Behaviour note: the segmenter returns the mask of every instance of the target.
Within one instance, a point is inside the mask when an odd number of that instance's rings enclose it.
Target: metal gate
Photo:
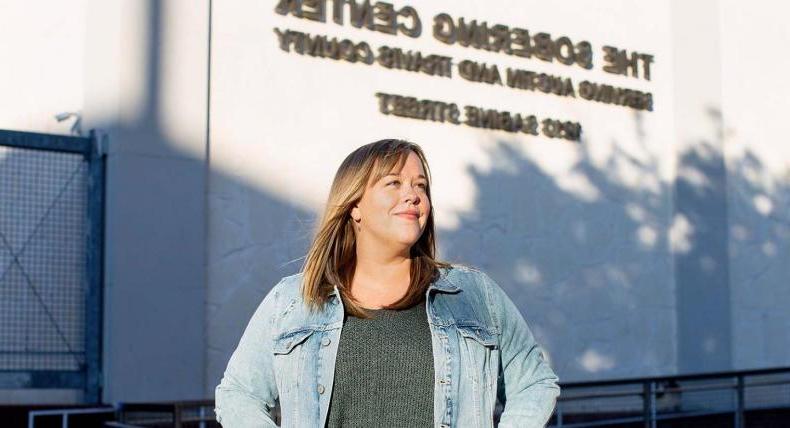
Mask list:
[[[0,389],[83,389],[85,402],[96,403],[101,401],[101,333],[104,189],[104,156],[94,130],[88,138],[0,130]]]

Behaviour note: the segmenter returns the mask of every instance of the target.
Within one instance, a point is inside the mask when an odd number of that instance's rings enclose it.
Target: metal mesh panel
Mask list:
[[[81,155],[0,146],[0,370],[82,370],[85,361],[84,338],[85,327],[86,243],[87,163]]]

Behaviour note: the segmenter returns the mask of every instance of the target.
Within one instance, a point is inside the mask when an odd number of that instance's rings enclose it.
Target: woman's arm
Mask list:
[[[215,391],[215,397],[217,421],[225,428],[260,427],[276,427],[272,414],[278,394],[272,364],[272,336],[274,321],[277,312],[280,281],[266,296],[260,304],[250,320],[237,346],[230,359],[221,381]]]
[[[557,384],[558,378],[544,358],[542,349],[537,343],[519,310],[498,284],[482,272],[483,279],[492,304],[492,310],[500,325],[501,332],[500,341],[500,368],[501,376],[499,380],[498,397],[504,404],[498,427],[544,427],[552,415],[560,389]]]

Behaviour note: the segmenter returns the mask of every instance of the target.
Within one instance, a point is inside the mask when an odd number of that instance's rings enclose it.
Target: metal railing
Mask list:
[[[643,426],[647,428],[654,428],[659,424],[670,426],[673,421],[685,422],[684,426],[723,426],[739,428],[755,425],[750,418],[760,418],[763,426],[786,426],[790,417],[790,368],[770,369],[610,380],[606,381],[563,383],[555,412],[548,426],[569,428],[590,427]],[[69,427],[69,416],[94,412],[115,413],[115,421],[104,422],[106,427],[124,428],[185,427],[214,428],[219,426],[214,417],[214,400],[198,400],[160,403],[120,403],[114,407],[32,411],[29,416],[29,427],[34,428],[35,418],[42,416],[61,415],[63,428]]]
[[[87,408],[74,408],[33,410],[28,413],[28,428],[35,428],[39,426],[53,426],[53,418],[59,417],[59,424],[62,428],[77,427],[84,427],[86,422],[78,420],[77,416],[82,416],[106,414],[102,426],[114,428],[185,428],[189,427],[200,428],[214,428],[218,427],[213,410],[214,406],[214,400],[199,400],[195,401],[183,401],[156,403],[119,403],[114,406]],[[89,426],[96,426],[97,421],[93,421]]]
[[[776,368],[772,369],[721,372],[689,375],[636,378],[594,382],[578,382],[561,384],[562,392],[549,426],[566,428],[627,425],[655,428],[659,421],[690,419],[707,416],[725,420],[731,417],[725,425],[744,428],[748,417],[779,418],[782,411],[790,411],[790,368]]]
[[[218,426],[214,414],[214,400],[196,400],[194,401],[184,401],[161,403],[121,403],[118,407],[118,422],[129,426],[142,427],[167,427],[180,428],[187,427],[210,428]]]
[[[60,416],[61,420],[61,426],[64,428],[68,428],[70,425],[70,417],[74,415],[86,415],[90,414],[94,415],[99,414],[114,414],[116,410],[115,407],[98,407],[96,408],[83,408],[61,409],[35,410],[28,413],[28,428],[34,428],[37,418],[40,418],[50,416]]]

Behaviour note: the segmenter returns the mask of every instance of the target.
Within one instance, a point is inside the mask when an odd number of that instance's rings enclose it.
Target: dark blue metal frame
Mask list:
[[[56,388],[83,389],[85,403],[101,403],[102,374],[101,359],[102,337],[103,281],[105,175],[106,167],[104,148],[106,136],[99,136],[95,130],[91,130],[89,137],[80,137],[5,130],[0,130],[0,145],[17,148],[76,154],[81,154],[88,165],[87,216],[88,221],[86,274],[87,288],[85,307],[85,366],[79,371],[31,370],[26,371],[8,370],[0,370],[0,388],[32,388],[41,389]]]
[[[599,381],[569,382],[560,384],[562,391],[549,427],[579,427],[612,426],[619,424],[632,424],[639,423],[648,428],[656,428],[658,421],[706,415],[733,414],[733,426],[737,428],[746,427],[745,412],[754,408],[747,409],[745,405],[745,391],[749,388],[777,385],[790,385],[790,381],[786,376],[777,381],[767,382],[745,382],[748,377],[790,375],[790,367],[777,367],[773,368],[714,372],[691,374],[628,378]],[[731,410],[691,411],[658,415],[656,411],[656,386],[660,383],[713,380],[729,381],[729,384],[699,387],[695,390],[735,391],[735,404]],[[584,422],[569,423],[564,422],[561,407],[563,402],[619,397],[634,397],[639,396],[643,401],[643,410],[641,415],[616,417]],[[600,387],[611,387],[613,386],[631,386],[631,389],[613,392],[597,392],[589,389]],[[663,391],[678,392],[694,391],[693,388],[679,386]],[[783,408],[790,408],[790,398],[787,403]],[[573,390],[582,390],[580,394],[574,394]]]

